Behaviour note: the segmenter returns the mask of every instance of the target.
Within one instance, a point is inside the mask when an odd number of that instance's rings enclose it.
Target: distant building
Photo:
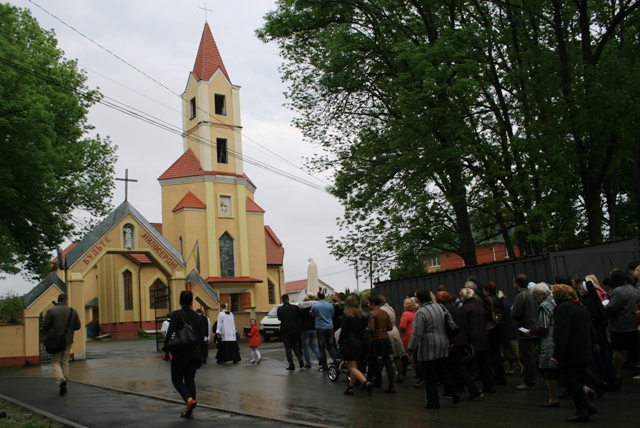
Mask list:
[[[424,259],[425,267],[426,272],[430,273],[435,272],[460,268],[465,266],[464,260],[459,255],[451,253],[446,253],[442,252],[435,255],[435,256]],[[504,242],[497,241],[486,244],[480,245],[476,247],[476,257],[478,265],[500,261],[509,259]],[[521,256],[519,248],[514,246],[514,251],[517,257]]]
[[[303,279],[301,280],[293,281],[285,283],[285,292],[289,297],[292,302],[301,302],[307,294],[307,279]],[[319,290],[323,292],[327,297],[331,292],[335,291],[334,288],[329,285],[320,279],[318,281]]]

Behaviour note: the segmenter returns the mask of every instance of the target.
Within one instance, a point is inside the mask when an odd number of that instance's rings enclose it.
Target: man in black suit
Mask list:
[[[292,357],[292,349],[298,359],[301,370],[304,365],[302,357],[301,341],[302,325],[302,317],[298,307],[289,303],[289,296],[285,294],[281,296],[282,305],[277,310],[278,319],[281,321],[280,330],[285,349],[286,357],[289,364],[286,370],[295,370],[295,366]]]

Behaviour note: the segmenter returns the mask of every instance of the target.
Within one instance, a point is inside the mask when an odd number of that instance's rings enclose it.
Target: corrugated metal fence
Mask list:
[[[408,293],[424,287],[435,293],[441,283],[455,298],[469,276],[475,276],[478,280],[479,286],[486,281],[494,281],[512,303],[516,294],[513,284],[513,277],[524,272],[532,282],[546,282],[552,284],[556,275],[565,274],[569,276],[595,274],[600,281],[609,275],[610,270],[617,267],[625,271],[631,261],[640,260],[640,244],[637,238],[625,240],[600,244],[574,249],[551,252],[542,255],[516,259],[428,274],[422,276],[381,282],[376,284],[378,292],[386,297],[389,304],[395,309],[398,321],[403,310],[403,302]]]

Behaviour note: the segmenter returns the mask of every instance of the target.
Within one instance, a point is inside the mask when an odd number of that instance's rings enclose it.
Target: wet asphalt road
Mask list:
[[[559,409],[541,409],[538,405],[548,398],[542,379],[538,377],[538,388],[534,391],[517,391],[513,389],[522,379],[510,376],[507,385],[499,386],[497,394],[487,394],[479,402],[462,402],[456,406],[442,398],[440,410],[424,410],[425,390],[414,388],[413,371],[403,384],[396,384],[397,394],[390,395],[377,388],[371,397],[356,389],[356,396],[345,396],[346,379],[344,375],[335,383],[328,380],[325,374],[318,372],[315,364],[312,369],[287,371],[282,342],[263,343],[261,350],[263,358],[261,365],[249,364],[249,351],[245,341],[241,343],[243,361],[238,364],[215,364],[215,350],[211,350],[210,362],[199,370],[196,377],[199,404],[194,421],[177,418],[183,407],[170,382],[169,364],[161,360],[152,340],[88,343],[87,360],[72,362],[70,392],[62,399],[58,396],[50,364],[0,370],[0,393],[86,426],[113,426],[120,423],[130,426],[172,426],[177,422],[186,422],[194,426],[259,426],[282,426],[293,425],[359,427],[514,427],[564,426],[564,417],[573,413],[572,402],[564,400]],[[592,418],[591,426],[627,427],[637,426],[639,413],[637,401],[640,394],[640,381],[631,380],[640,370],[627,368],[622,392],[608,393],[597,403],[601,413]],[[79,401],[73,405],[74,393]],[[74,419],[79,412],[84,417]]]

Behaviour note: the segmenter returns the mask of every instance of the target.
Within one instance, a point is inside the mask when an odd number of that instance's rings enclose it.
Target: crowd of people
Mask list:
[[[327,301],[322,293],[307,298],[297,306],[289,304],[286,294],[279,315],[287,337],[283,338],[290,370],[295,369],[291,351],[296,355],[301,368],[311,368],[311,353],[317,357],[320,372],[328,369],[328,355],[335,365],[341,358],[347,362],[351,375],[344,395],[353,395],[357,386],[371,395],[375,387],[384,387],[384,393],[396,393],[395,383],[403,382],[410,368],[414,370],[417,378],[416,387],[426,387],[427,400],[424,409],[438,409],[443,398],[457,405],[466,391],[468,401],[476,401],[507,384],[507,376],[518,376],[523,380],[514,388],[519,391],[536,390],[538,376],[543,380],[548,398],[538,405],[542,408],[558,408],[561,400],[572,397],[576,412],[565,419],[570,422],[585,422],[598,412],[595,402],[607,392],[621,390],[623,366],[636,359],[639,351],[640,297],[640,267],[630,266],[633,275],[615,268],[601,284],[595,275],[571,278],[560,274],[550,282],[533,282],[523,273],[512,278],[516,296],[512,304],[492,280],[481,283],[470,277],[457,293],[451,293],[442,285],[435,293],[423,288],[410,293],[403,303],[403,310],[399,320],[384,296],[373,294],[359,299],[335,293]],[[448,328],[452,323],[459,328],[453,334]]]
[[[576,412],[565,419],[570,422],[586,422],[599,411],[595,404],[607,391],[621,391],[623,366],[638,362],[640,313],[640,265],[630,265],[631,274],[615,268],[601,284],[595,274],[580,278],[557,275],[551,283],[533,282],[523,273],[512,278],[516,296],[512,304],[492,280],[480,284],[476,278],[469,278],[459,291],[451,293],[443,285],[433,292],[423,288],[410,293],[403,303],[403,311],[399,319],[383,295],[371,294],[360,298],[333,292],[328,300],[322,292],[307,296],[303,302],[292,305],[287,294],[282,296],[282,304],[277,311],[287,362],[286,370],[310,369],[316,358],[319,372],[326,372],[331,364],[346,362],[350,373],[344,395],[353,396],[358,388],[370,396],[376,387],[389,394],[396,394],[395,384],[406,381],[409,371],[415,371],[416,388],[425,387],[427,399],[424,409],[439,409],[443,398],[456,406],[467,393],[467,401],[477,401],[507,384],[507,376],[518,376],[523,380],[514,388],[519,391],[536,390],[538,375],[543,380],[548,398],[538,405],[542,408],[557,408],[561,399],[572,398]],[[206,350],[200,345],[187,352],[172,352],[172,382],[187,404],[183,417],[191,418],[196,405],[195,372],[206,359]],[[213,327],[218,348],[216,362],[240,362],[238,337],[232,313],[222,304],[220,315]],[[182,309],[171,314],[165,347],[168,351],[168,338],[187,323],[194,325],[202,344],[211,330],[205,319],[189,309],[191,296],[185,294],[180,301]],[[261,363],[260,336],[256,323],[252,318],[250,328],[245,334],[249,339],[252,363]]]

